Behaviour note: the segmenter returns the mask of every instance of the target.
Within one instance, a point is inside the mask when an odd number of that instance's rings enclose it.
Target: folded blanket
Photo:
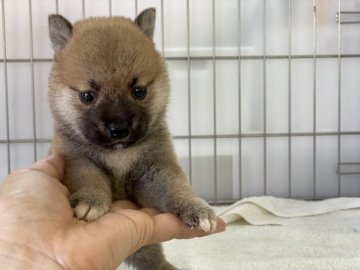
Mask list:
[[[320,201],[300,201],[270,197],[254,197],[242,200],[230,206],[214,207],[216,213],[221,215],[229,224],[226,232],[205,237],[186,240],[174,240],[164,243],[164,250],[168,260],[181,269],[192,270],[211,270],[215,269],[228,270],[326,270],[355,270],[360,269],[360,198],[338,198]],[[287,226],[266,226],[266,224],[289,225]],[[123,266],[119,270],[130,269]]]
[[[307,201],[279,198],[268,196],[254,197],[241,200],[222,210],[218,215],[228,223],[243,219],[250,224],[255,225],[282,225],[336,223],[340,223],[345,224],[351,222],[360,222],[360,198],[351,198],[347,197],[335,198],[319,201]]]

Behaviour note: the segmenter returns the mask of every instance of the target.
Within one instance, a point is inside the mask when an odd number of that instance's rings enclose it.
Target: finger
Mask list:
[[[213,232],[205,232],[204,230],[200,229],[193,229],[189,226],[186,223],[185,225],[182,221],[182,225],[174,238],[181,239],[187,239],[197,237],[201,237],[213,234],[222,232],[226,230],[226,226],[225,223],[221,218],[217,217],[216,224],[216,230]]]
[[[35,163],[30,169],[38,170],[43,172],[48,175],[62,181],[64,172],[65,164],[63,157],[59,154],[53,154],[48,157]]]
[[[214,233],[218,233],[226,231],[226,224],[224,220],[222,218],[218,217],[217,218],[217,225],[216,229]]]
[[[167,241],[175,238],[180,239],[187,239],[196,237],[200,237],[212,234],[213,233],[207,233],[202,230],[198,229],[191,229],[188,225],[184,224],[181,220],[174,215],[170,214],[160,214],[153,217],[154,221],[154,231],[152,239],[150,239],[150,243],[154,243]],[[217,228],[214,233],[223,232],[226,228],[225,224],[223,220],[217,217]]]
[[[116,201],[112,204],[110,212],[116,212],[125,209],[133,209],[135,210],[140,209],[140,206],[130,201],[126,200],[119,200],[121,201]]]
[[[143,209],[139,209],[139,211],[143,212],[150,216],[152,216],[156,215],[160,213],[158,210],[151,208],[141,208]]]
[[[125,209],[129,209],[138,210],[147,214],[150,216],[153,216],[160,213],[158,210],[151,208],[140,208],[140,206],[130,201],[126,200],[121,200],[113,203],[111,208],[111,212],[115,212],[120,211]]]

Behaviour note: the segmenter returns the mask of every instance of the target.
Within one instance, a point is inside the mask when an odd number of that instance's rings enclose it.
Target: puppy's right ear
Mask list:
[[[52,46],[56,54],[57,53],[65,46],[65,45],[67,41],[70,37],[71,36],[73,27],[71,23],[61,15],[53,14],[54,15],[49,15],[48,19],[49,23],[49,31],[50,39],[52,43]]]

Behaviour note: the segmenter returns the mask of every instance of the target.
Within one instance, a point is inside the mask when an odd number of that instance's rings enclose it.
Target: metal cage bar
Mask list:
[[[337,39],[338,43],[338,126],[337,147],[337,153],[338,151],[337,158],[337,164],[341,163],[341,134],[340,136],[341,128],[341,71],[342,67],[341,62],[341,24],[338,24],[338,35]],[[341,176],[342,175],[338,174],[338,196],[341,196],[342,192],[341,191]],[[341,22],[341,0],[338,0],[338,5],[339,19]]]
[[[55,0],[55,11],[57,15],[59,12],[59,0]]]
[[[313,131],[316,135],[317,125],[316,112],[317,108],[316,104],[317,98],[317,90],[316,81],[317,75],[316,71],[317,65],[316,53],[317,47],[317,37],[316,33],[317,25],[317,0],[313,0]],[[317,136],[315,135],[314,134],[313,139],[313,199],[317,198],[316,197],[317,189],[317,180],[316,176],[317,170],[317,163],[316,159],[317,157],[316,153],[317,149]]]
[[[292,10],[291,1],[293,0],[289,0],[288,3],[288,58],[288,134],[292,134],[292,86],[292,82],[291,77],[292,79],[292,45]],[[292,197],[292,139],[290,135],[288,138],[288,197]]]
[[[165,1],[161,0],[161,4],[160,2],[161,8],[161,51],[163,58],[165,55],[165,45],[164,40],[165,36],[164,25],[165,21],[164,20],[164,2]]]
[[[349,132],[319,132],[315,133],[311,132],[295,132],[290,134],[288,133],[266,133],[268,134],[260,133],[254,133],[232,134],[200,135],[190,135],[192,136],[184,135],[176,135],[172,137],[175,139],[211,139],[215,138],[220,139],[255,138],[259,138],[266,137],[270,138],[293,137],[302,137],[325,136],[349,136],[360,135],[360,131],[353,131]],[[10,140],[4,139],[6,140],[0,140],[0,143],[33,143],[35,140],[33,139],[8,139]],[[40,143],[43,142],[50,142],[52,139],[36,139],[36,141]]]
[[[214,155],[214,199],[215,203],[217,203],[218,199],[217,174],[218,167],[217,162],[217,140],[216,136],[217,132],[217,116],[216,89],[216,61],[215,57],[216,53],[215,49],[216,47],[216,34],[215,7],[215,0],[212,0],[212,67],[213,75],[212,73],[213,79],[212,83],[213,85],[213,123],[214,143],[213,147]]]
[[[263,7],[264,5],[263,12],[263,130],[264,134],[267,134],[267,90],[266,86],[267,82],[267,66],[266,68],[267,62],[266,56],[267,54],[267,1],[263,0]],[[263,191],[264,195],[267,195],[267,138],[265,135],[263,138],[263,186],[264,184]]]
[[[355,19],[349,20],[343,20],[343,17],[346,17],[348,15],[360,15],[360,11],[344,11],[338,10],[338,11],[336,15],[336,19],[339,24],[359,24],[360,22],[360,20],[353,20]]]
[[[85,1],[87,0],[82,0],[82,17],[83,19],[86,18],[86,11],[85,10],[86,2]]]
[[[237,62],[238,64],[238,134],[242,134],[242,107],[241,82],[241,70],[242,72],[241,65],[241,12],[241,0],[238,0],[238,7],[237,34],[238,56]],[[243,189],[242,184],[243,186],[242,175],[242,139],[239,135],[238,144],[238,150],[239,160],[238,164],[239,168],[239,197],[243,197],[242,195]]]
[[[111,18],[113,14],[112,9],[112,0],[109,0],[108,4],[109,8],[109,15]]]
[[[190,4],[189,0],[187,0],[186,3],[186,24],[187,45],[186,43],[187,49],[186,47],[187,56],[186,61],[187,59],[187,89],[188,101],[187,99],[188,105],[188,152],[189,160],[188,164],[189,168],[189,177],[191,185],[192,183],[192,139],[191,141],[192,132],[191,123],[192,125],[191,118],[191,68],[190,47]]]
[[[280,60],[282,59],[287,60],[289,57],[289,55],[269,55],[264,56],[256,55],[241,55],[240,60],[263,60],[264,58],[267,60]],[[211,60],[214,58],[211,56],[194,56],[188,55],[190,56],[164,56],[165,60],[170,61],[187,61],[188,59],[193,60]],[[30,58],[7,58],[7,63],[24,63],[32,61]],[[315,57],[317,59],[337,59],[339,56],[338,54],[325,54],[321,55],[317,54]],[[224,56],[215,55],[215,60],[238,60],[239,56],[238,55]],[[52,58],[33,58],[34,63],[50,63],[54,61]],[[314,55],[312,54],[310,55],[290,55],[291,59],[313,59]],[[341,58],[360,58],[360,54],[340,54],[340,59]],[[0,64],[5,60],[0,58]]]
[[[34,72],[34,56],[33,43],[34,45],[33,38],[33,29],[32,8],[32,0],[28,0],[29,16],[29,22],[30,42],[30,57],[31,77],[31,91],[32,111],[33,131],[33,135],[34,141],[33,145],[34,157],[34,163],[37,159],[37,147],[36,140],[37,136],[36,125],[36,111],[35,107],[36,103],[35,98],[36,100],[35,93]]]
[[[190,136],[186,135],[176,135],[172,137],[175,139],[209,139],[216,138],[221,139],[248,138],[259,138],[266,137],[270,138],[291,137],[302,137],[325,136],[347,136],[360,135],[360,132],[353,131],[355,132],[320,132],[316,133],[310,132],[299,132],[290,134],[288,133],[266,133],[268,134],[260,133],[255,133],[233,134],[217,134],[216,136],[212,135],[194,135]],[[0,140],[0,143],[33,143],[35,140],[33,139],[8,139],[10,140],[4,139],[6,140]],[[43,142],[50,142],[52,139],[36,139],[36,141],[40,143]]]
[[[336,167],[336,173],[339,175],[359,175],[360,173],[360,162],[341,162],[343,163],[338,163]],[[343,167],[355,167],[355,170],[351,171],[344,171]]]
[[[135,0],[135,4],[134,2],[135,6],[135,17],[139,16],[138,15],[138,0]]]
[[[8,81],[7,62],[8,64],[7,58],[6,33],[6,29],[5,22],[6,24],[5,15],[5,5],[4,0],[1,1],[2,9],[2,27],[3,41],[2,39],[3,47],[3,57],[4,57],[3,61],[4,67],[3,66],[4,72],[4,81],[5,103],[5,107],[6,129],[6,135],[7,143],[6,141],[7,153],[7,174],[9,174],[11,170],[11,159],[10,144],[9,142],[10,138],[9,129],[10,131],[9,124],[9,108],[8,87]]]

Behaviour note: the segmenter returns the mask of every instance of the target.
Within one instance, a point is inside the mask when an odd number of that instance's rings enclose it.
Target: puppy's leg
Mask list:
[[[135,193],[135,197],[140,204],[145,206],[155,208],[163,212],[169,212],[178,216],[187,224],[192,228],[196,228],[201,229],[207,232],[215,231],[216,227],[216,216],[214,212],[207,202],[195,195],[184,173],[176,161],[165,154],[159,155],[161,158],[156,160],[152,159],[154,162],[146,170],[142,172],[142,176],[138,176],[133,182]]]
[[[112,201],[111,184],[108,176],[101,171],[97,166],[85,158],[81,159],[73,159],[67,158],[67,166],[65,172],[64,182],[71,192],[70,201],[71,206],[74,208],[75,215],[80,219],[87,221],[93,221],[100,217],[109,211]]]
[[[165,258],[162,248],[161,244],[154,244],[145,246],[140,249],[132,255],[126,259],[126,263],[134,267],[138,270],[176,270],[179,269],[169,263]]]

